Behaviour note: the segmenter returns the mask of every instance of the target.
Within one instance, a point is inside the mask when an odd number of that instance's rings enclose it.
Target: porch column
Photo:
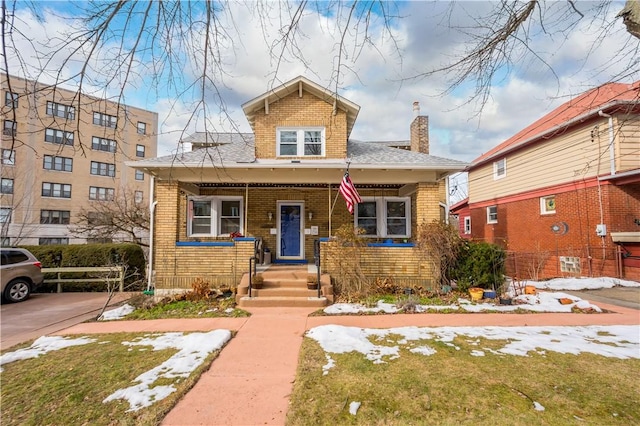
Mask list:
[[[179,239],[180,215],[180,191],[177,182],[162,181],[156,180],[156,197],[157,203],[155,212],[156,218],[154,232],[155,269],[156,273],[156,288],[161,288],[166,277],[175,275],[176,263],[175,255],[176,247],[176,243]]]
[[[446,203],[446,188],[445,181],[442,180],[437,182],[422,182],[417,184],[416,199],[416,209],[417,221],[416,225],[419,225],[424,222],[427,223],[440,219],[440,203]]]

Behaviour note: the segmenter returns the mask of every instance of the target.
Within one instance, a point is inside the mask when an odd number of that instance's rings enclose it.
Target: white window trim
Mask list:
[[[494,224],[498,223],[497,214],[497,207],[495,204],[494,206],[490,206],[486,208],[487,222],[487,224]],[[496,219],[490,219],[490,210],[491,208],[495,208],[496,210]]]
[[[362,197],[363,202],[376,202],[376,227],[378,231],[378,235],[361,235],[365,238],[411,238],[411,197]],[[386,203],[390,201],[401,201],[406,203],[406,207],[407,235],[387,234],[387,224]],[[357,205],[354,209],[354,226],[358,227],[358,216]]]
[[[507,163],[506,158],[501,158],[503,159],[498,160],[493,163],[493,176],[494,180],[505,178],[507,174]],[[504,172],[501,174],[498,173],[499,167],[499,163],[500,163],[503,162],[504,164]]]
[[[325,127],[282,127],[276,129],[276,156],[281,157],[316,157],[320,156],[324,157],[326,154],[326,146]],[[304,155],[304,131],[321,131],[321,154],[317,155]],[[280,153],[280,135],[282,131],[297,131],[297,154],[293,155],[285,155]]]
[[[464,230],[464,234],[468,235],[471,234],[471,217],[469,216],[467,216],[463,218]]]
[[[555,195],[550,196],[540,197],[540,214],[543,215],[549,215],[554,214],[556,213],[556,209],[550,210],[547,209],[547,200],[553,198],[554,200],[554,206],[555,204]]]
[[[241,196],[194,196],[188,198],[187,226],[188,236],[191,237],[227,237],[231,234],[219,234],[221,214],[220,213],[222,201],[240,201],[240,207],[239,215],[240,219],[240,228],[239,232],[244,236],[244,198]],[[192,201],[209,201],[212,203],[211,210],[211,231],[209,234],[203,233],[192,233],[192,224],[193,214],[191,204]]]

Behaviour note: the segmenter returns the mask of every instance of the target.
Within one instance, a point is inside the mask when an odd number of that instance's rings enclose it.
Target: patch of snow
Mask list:
[[[485,352],[481,350],[472,350],[470,353],[471,356],[481,357],[485,356]]]
[[[640,282],[624,280],[616,278],[606,277],[599,277],[597,278],[558,278],[545,281],[525,281],[526,285],[533,285],[537,288],[541,289],[558,290],[586,290],[607,288],[611,288],[616,286],[629,287],[640,287]]]
[[[231,338],[231,332],[227,330],[215,330],[207,333],[192,333],[185,335],[181,333],[169,333],[149,335],[123,344],[133,346],[152,346],[154,351],[170,348],[180,349],[177,353],[158,366],[138,376],[134,381],[138,383],[126,388],[117,390],[102,401],[106,403],[116,399],[123,399],[128,401],[130,405],[129,411],[135,411],[148,406],[161,399],[165,398],[176,390],[173,385],[153,386],[159,378],[171,378],[187,377],[200,365],[209,354],[223,347],[226,342]]]
[[[323,375],[328,375],[330,369],[334,367],[335,366],[335,362],[332,357],[328,354],[325,354],[327,361],[327,365],[326,363],[323,367]]]
[[[534,409],[537,411],[545,411],[545,407],[543,406],[539,403],[537,401],[533,401]]]
[[[502,355],[528,356],[528,352],[551,351],[568,354],[590,353],[603,356],[623,359],[640,358],[640,335],[637,331],[637,326],[618,325],[614,326],[587,326],[581,327],[559,326],[535,327],[403,327],[385,329],[372,329],[334,325],[325,325],[311,328],[306,335],[319,343],[326,353],[343,353],[354,352],[363,354],[365,358],[375,363],[384,363],[399,357],[401,345],[378,345],[373,342],[393,335],[406,342],[403,347],[414,341],[435,340],[455,347],[452,342],[456,337],[483,338],[491,340],[505,340],[505,346],[492,352]],[[432,353],[425,351],[428,356]]]
[[[117,308],[104,312],[98,319],[98,321],[102,321],[115,320],[123,318],[127,315],[135,311],[135,307],[127,303]]]
[[[437,353],[438,352],[434,349],[428,346],[420,346],[410,349],[410,352],[420,354],[427,356],[433,355]]]
[[[361,403],[359,402],[354,401],[350,403],[349,409],[349,413],[354,416],[356,415],[358,410],[360,407]]]
[[[84,337],[78,338],[68,338],[60,336],[42,336],[34,341],[30,347],[17,350],[18,351],[8,352],[0,356],[0,365],[2,365],[21,360],[36,358],[49,352],[58,350],[69,347],[84,345],[96,342],[96,339]],[[4,371],[0,367],[0,372]]]

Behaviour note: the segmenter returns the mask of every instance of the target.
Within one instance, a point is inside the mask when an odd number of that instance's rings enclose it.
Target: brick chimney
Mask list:
[[[420,107],[419,102],[415,101],[413,105],[414,118],[410,126],[410,139],[411,151],[422,152],[420,153],[429,154],[429,140],[428,117],[420,115]]]

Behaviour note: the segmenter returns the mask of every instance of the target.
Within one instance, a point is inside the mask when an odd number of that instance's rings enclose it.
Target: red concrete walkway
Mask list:
[[[252,317],[246,318],[227,318],[138,321],[119,321],[99,323],[83,323],[62,331],[56,334],[83,334],[125,331],[205,331],[222,328],[237,331],[236,335],[222,351],[209,370],[203,374],[195,386],[164,419],[162,425],[284,425],[290,396],[293,388],[301,343],[306,330],[324,324],[339,324],[358,327],[383,328],[406,326],[479,326],[612,325],[640,325],[640,311],[632,309],[598,303],[599,307],[613,312],[597,314],[547,313],[517,314],[513,313],[501,314],[496,313],[380,315],[358,316],[307,316],[314,310],[309,308],[251,308]]]

